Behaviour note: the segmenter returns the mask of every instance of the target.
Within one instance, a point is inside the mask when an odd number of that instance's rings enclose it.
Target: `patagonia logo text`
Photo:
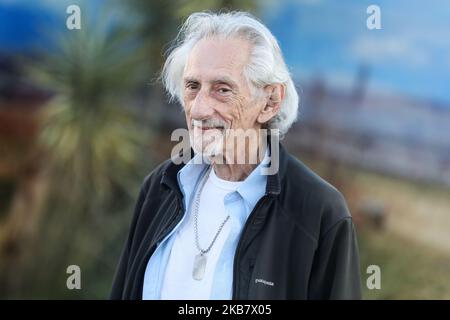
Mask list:
[[[255,279],[255,284],[259,283],[270,286],[274,286],[274,283],[269,281],[267,281],[263,279]]]

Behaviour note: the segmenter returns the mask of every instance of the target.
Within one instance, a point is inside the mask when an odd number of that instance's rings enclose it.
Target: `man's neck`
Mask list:
[[[257,164],[216,164],[216,163],[212,165],[216,175],[223,180],[232,181],[242,181],[246,179],[257,166]]]
[[[264,146],[260,143],[258,147],[257,152],[256,163],[246,163],[240,164],[236,163],[237,161],[232,162],[224,160],[224,157],[220,162],[210,159],[214,169],[216,176],[224,180],[233,181],[242,181],[246,179],[256,167],[257,167],[264,157],[265,151],[265,147],[262,153],[260,151]],[[252,157],[251,157],[248,156],[244,159],[249,162]]]

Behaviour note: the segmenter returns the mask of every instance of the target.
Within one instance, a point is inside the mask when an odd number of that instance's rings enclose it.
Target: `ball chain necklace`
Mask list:
[[[224,226],[231,216],[229,214],[221,224],[212,241],[206,249],[202,249],[199,243],[198,220],[199,208],[200,198],[203,188],[208,178],[213,166],[209,166],[206,173],[203,177],[198,191],[195,196],[194,207],[194,222],[195,244],[200,253],[195,256],[192,275],[194,279],[199,281],[203,279],[205,272],[207,260],[207,256],[206,255],[210,250],[216,241],[218,237]]]

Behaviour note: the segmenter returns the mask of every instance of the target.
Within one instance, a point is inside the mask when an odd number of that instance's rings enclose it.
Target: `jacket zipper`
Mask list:
[[[158,237],[156,243],[157,244],[161,241],[180,220],[179,218],[176,223],[172,225],[176,217],[181,216],[181,218],[186,211],[186,209],[183,200],[183,199],[181,199],[177,196],[176,195],[177,206],[176,210],[177,212],[174,216],[170,218],[170,222],[168,223],[166,228],[161,233]],[[182,194],[184,199],[185,195],[184,191],[181,189]],[[205,172],[204,170],[202,174]]]
[[[156,239],[156,243],[154,242],[152,246],[156,245],[154,244],[158,245],[160,241],[166,237],[167,235],[172,229],[180,220],[180,219],[177,220],[176,218],[180,216],[181,216],[182,210],[182,209],[179,204],[179,199],[177,199],[176,212],[170,219],[166,226]]]
[[[156,238],[156,240],[152,242],[150,246],[148,247],[144,257],[146,258],[142,259],[141,260],[141,265],[138,269],[143,271],[138,271],[139,273],[142,272],[142,277],[144,277],[144,273],[143,273],[145,269],[142,269],[145,264],[143,261],[147,261],[147,264],[151,256],[157,248],[159,243],[170,231],[173,228],[174,222],[180,215],[181,209],[180,211],[179,201],[177,201],[175,213],[172,217],[169,218],[169,221],[162,230]]]
[[[238,279],[237,274],[238,266],[242,244],[248,228],[252,223],[252,221],[254,218],[255,214],[262,204],[268,197],[268,195],[264,195],[257,203],[252,211],[249,216],[243,228],[240,239],[239,239],[234,258],[233,269],[233,280],[232,287],[233,289],[232,300],[238,299],[237,298]]]

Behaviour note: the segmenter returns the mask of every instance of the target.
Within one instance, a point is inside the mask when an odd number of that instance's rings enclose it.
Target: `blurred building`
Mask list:
[[[320,79],[303,86],[302,105],[298,123],[294,126],[288,136],[292,146],[313,151],[348,164],[409,179],[439,183],[450,187],[450,141],[448,133],[450,126],[450,105],[436,103],[422,99],[415,99],[399,95],[390,95],[364,91],[359,84],[350,92],[337,88],[329,87],[324,80]]]

